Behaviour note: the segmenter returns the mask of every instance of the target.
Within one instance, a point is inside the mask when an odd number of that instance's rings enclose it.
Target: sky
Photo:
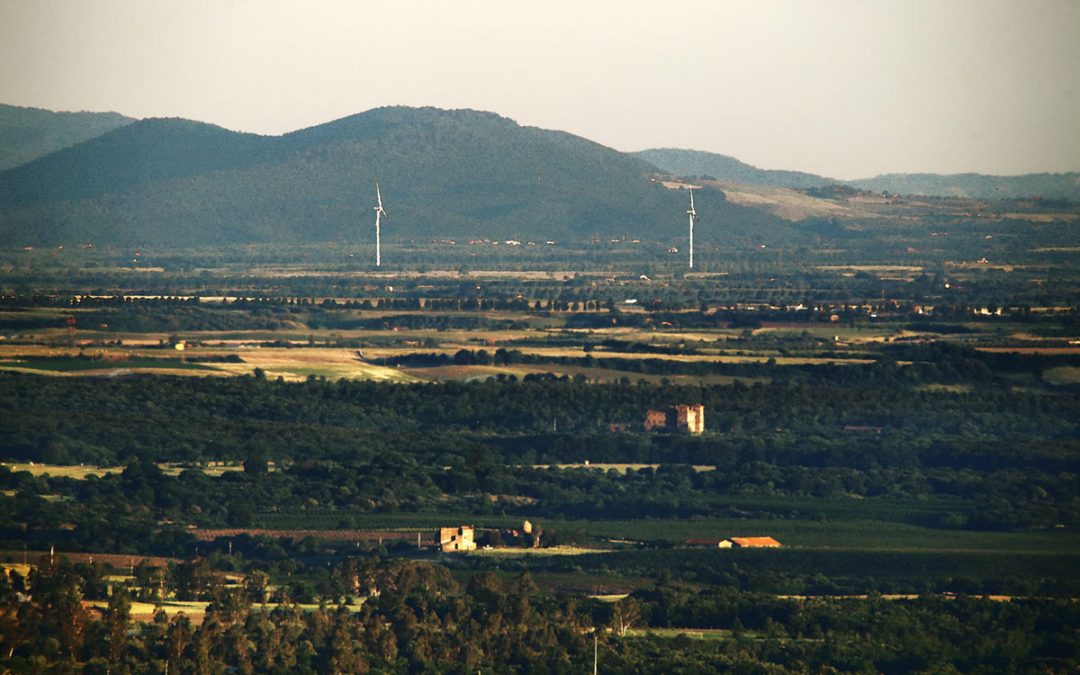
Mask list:
[[[658,147],[680,147],[727,154],[763,168],[801,170],[845,180],[894,172],[1015,174],[1080,170],[1080,0],[807,0],[801,1],[651,0],[409,0],[370,2],[362,0],[0,0],[0,103],[60,110],[114,111],[134,117],[185,117],[252,133],[279,134],[386,105],[487,109],[528,125],[567,131],[624,151]]]

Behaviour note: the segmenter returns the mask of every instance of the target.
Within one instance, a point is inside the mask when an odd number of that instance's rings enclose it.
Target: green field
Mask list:
[[[645,638],[649,637],[664,638],[686,638],[698,640],[729,640],[734,637],[732,631],[728,629],[666,628],[629,629],[625,634],[625,638]],[[743,638],[752,638],[753,634],[744,631],[739,637]]]
[[[1080,534],[1067,530],[1046,530],[1022,532],[996,532],[931,528],[899,522],[914,510],[901,501],[851,510],[848,518],[820,521],[784,518],[762,519],[714,518],[619,520],[569,520],[528,517],[532,522],[541,524],[546,532],[565,530],[583,533],[588,539],[585,543],[604,543],[610,539],[672,544],[680,544],[688,539],[721,539],[736,536],[772,536],[788,547],[829,551],[879,551],[969,552],[989,554],[1067,554],[1080,552]],[[459,514],[384,514],[374,515],[312,512],[303,514],[259,514],[259,521],[268,527],[279,529],[335,529],[345,517],[355,529],[431,529],[452,524],[469,524],[479,528],[519,528],[524,517]],[[814,502],[803,502],[802,506],[814,506]]]
[[[112,372],[123,370],[155,369],[162,370],[199,371],[204,373],[217,369],[205,364],[187,362],[180,358],[158,358],[136,357],[113,360],[91,359],[72,357],[55,357],[26,356],[16,358],[0,359],[0,369],[66,374]]]

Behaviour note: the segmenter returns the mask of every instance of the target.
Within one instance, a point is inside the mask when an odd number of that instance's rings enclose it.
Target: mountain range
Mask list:
[[[1037,197],[1080,201],[1080,172],[1027,174],[1014,176],[999,176],[971,173],[945,175],[926,173],[880,175],[872,178],[841,180],[803,172],[760,169],[726,155],[683,149],[651,149],[633,153],[638,157],[667,172],[686,177],[698,177],[756,186],[809,189],[835,185],[844,185],[871,192],[905,195],[969,198],[978,199],[1009,199]]]
[[[0,104],[0,170],[12,168],[28,162],[45,155],[101,135],[116,128],[136,121],[117,113],[59,112]]]
[[[496,114],[477,111],[395,107],[382,108],[278,136],[259,136],[183,119],[134,120],[112,113],[64,113],[0,106],[0,146],[15,165],[0,171],[0,243],[7,245],[56,245],[67,242],[171,246],[202,246],[252,242],[365,241],[370,238],[375,180],[380,180],[389,218],[384,231],[389,239],[467,238],[570,239],[618,235],[658,239],[684,234],[685,193],[673,190],[672,176],[708,177],[735,183],[797,189],[817,188],[840,182],[806,173],[758,169],[726,156],[682,150],[653,150],[626,154],[567,133],[522,126]],[[890,176],[848,183],[860,189],[900,191],[906,185],[955,193],[974,185],[991,196],[1040,195],[1080,199],[1079,174],[1043,174],[1013,178]],[[764,209],[726,199],[723,189],[710,183],[699,195],[699,211],[707,204],[710,221],[723,222],[730,233],[795,232],[793,224]]]
[[[637,152],[632,154],[667,172],[683,177],[698,177],[757,186],[799,189],[817,188],[842,183],[837,180],[804,172],[760,169],[732,157],[720,154],[684,149],[650,149]]]
[[[642,160],[570,134],[527,127],[486,111],[397,108],[378,109],[280,136],[257,136],[181,119],[147,119],[123,127],[0,173],[0,242],[40,245],[79,241],[170,246],[218,245],[249,242],[364,241],[370,238],[375,180],[380,180],[389,220],[384,225],[384,237],[422,240],[433,237],[545,239],[586,239],[593,235],[668,236],[684,228],[685,197],[649,179],[658,169]],[[782,224],[761,210],[726,203],[718,190],[711,199],[714,216],[750,229]]]

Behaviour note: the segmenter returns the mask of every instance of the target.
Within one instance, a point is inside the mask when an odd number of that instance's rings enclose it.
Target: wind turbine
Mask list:
[[[380,188],[378,179],[376,181],[376,188],[377,204],[374,208],[376,215],[375,225],[376,241],[376,267],[381,266],[381,216],[389,217],[382,205]]]
[[[689,219],[689,268],[692,269],[694,265],[694,226],[697,216],[694,204],[693,192],[694,188],[688,188],[690,193],[690,206],[687,212]]]

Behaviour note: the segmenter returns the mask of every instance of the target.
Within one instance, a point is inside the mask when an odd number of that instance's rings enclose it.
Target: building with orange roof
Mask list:
[[[726,547],[737,548],[777,548],[781,547],[781,543],[772,537],[765,536],[763,537],[734,537],[724,541],[731,542]],[[725,547],[721,542],[720,547]]]

